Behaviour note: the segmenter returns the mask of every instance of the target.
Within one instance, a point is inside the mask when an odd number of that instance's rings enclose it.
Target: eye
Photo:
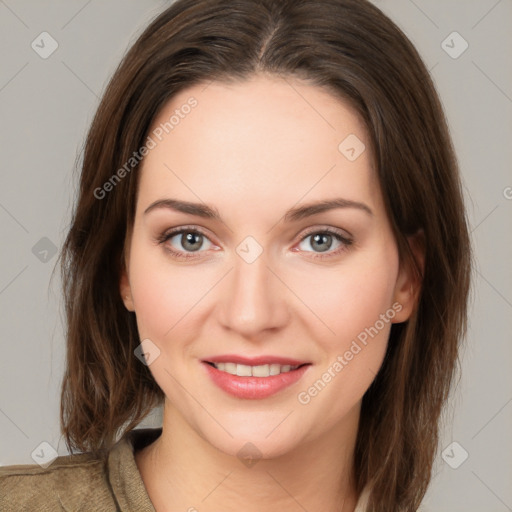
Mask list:
[[[190,228],[185,226],[166,232],[157,239],[160,244],[166,244],[164,248],[175,257],[184,259],[197,257],[194,253],[201,252],[200,250],[204,245],[206,240],[209,244],[213,245],[206,235],[196,228]],[[169,245],[165,243],[169,241]]]
[[[304,250],[306,252],[313,252],[313,258],[327,258],[335,256],[348,249],[348,248],[354,241],[335,229],[327,228],[322,230],[311,231],[304,236],[299,244],[300,250]],[[313,248],[313,251],[309,251],[303,247],[307,245]],[[339,245],[334,251],[330,251],[333,245]],[[306,244],[306,242],[309,238],[311,240]]]
[[[201,249],[205,249],[204,245],[207,245],[206,249],[210,248],[214,246],[205,233],[194,227],[182,226],[165,232],[156,239],[158,243],[164,245],[165,249],[175,258],[180,259],[187,259],[200,257]],[[336,256],[347,249],[354,241],[341,232],[330,228],[321,229],[317,229],[306,234],[301,240],[299,244],[299,250],[306,252],[313,252],[312,258],[328,258]],[[307,239],[310,239],[309,246],[314,249],[311,251],[305,248]],[[335,250],[331,250],[333,244],[338,246]]]

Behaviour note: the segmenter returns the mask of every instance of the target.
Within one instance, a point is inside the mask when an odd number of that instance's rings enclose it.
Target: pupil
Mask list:
[[[327,234],[316,234],[313,238],[313,244],[316,244],[317,242],[325,244],[332,241],[332,236]],[[329,243],[327,247],[323,247],[325,248],[319,247],[319,248],[321,252],[324,252],[329,249],[331,244]]]
[[[196,239],[194,243],[194,238],[198,238],[202,236],[202,235],[195,233],[188,233],[185,238],[186,240],[182,247],[184,247],[188,250],[194,251],[199,249],[201,245],[201,242],[197,247],[198,240]]]

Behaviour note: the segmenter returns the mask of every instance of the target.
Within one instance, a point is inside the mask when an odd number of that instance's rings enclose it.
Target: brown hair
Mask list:
[[[153,119],[165,103],[180,91],[195,84],[218,80],[243,80],[259,72],[304,79],[337,95],[355,108],[367,126],[380,185],[401,258],[414,263],[406,236],[422,229],[424,234],[425,256],[421,291],[414,314],[407,322],[393,325],[384,364],[363,399],[354,465],[358,493],[370,484],[370,511],[391,512],[416,510],[427,488],[438,441],[439,423],[456,368],[459,344],[465,333],[471,266],[471,252],[457,163],[443,111],[428,70],[404,33],[376,7],[364,0],[178,0],[156,18],[128,51],[106,89],[86,140],[79,190],[72,223],[60,257],[67,318],[67,366],[62,386],[61,419],[62,431],[69,449],[104,451],[111,447],[118,434],[132,430],[164,397],[148,369],[133,355],[139,341],[135,314],[127,311],[120,297],[119,284],[123,261],[123,246],[134,220],[138,175],[136,167],[115,185],[115,189],[100,200],[96,193],[145,141]]]

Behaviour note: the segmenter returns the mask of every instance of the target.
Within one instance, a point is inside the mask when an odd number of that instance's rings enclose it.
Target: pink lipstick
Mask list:
[[[299,381],[311,364],[307,362],[280,356],[260,356],[252,358],[234,355],[223,355],[221,356],[214,356],[202,361],[203,366],[214,383],[227,393],[238,398],[247,399],[262,399],[273,395]]]

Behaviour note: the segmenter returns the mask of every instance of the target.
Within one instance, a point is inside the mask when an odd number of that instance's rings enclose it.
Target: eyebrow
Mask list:
[[[284,218],[284,222],[295,222],[308,217],[313,216],[326,211],[339,208],[354,208],[366,212],[368,215],[373,216],[372,210],[364,203],[342,198],[333,198],[335,199],[323,200],[309,203],[298,207],[292,208],[285,213]],[[168,209],[200,217],[222,221],[221,215],[216,208],[203,203],[195,203],[169,198],[154,201],[144,212],[144,216],[155,209]]]

